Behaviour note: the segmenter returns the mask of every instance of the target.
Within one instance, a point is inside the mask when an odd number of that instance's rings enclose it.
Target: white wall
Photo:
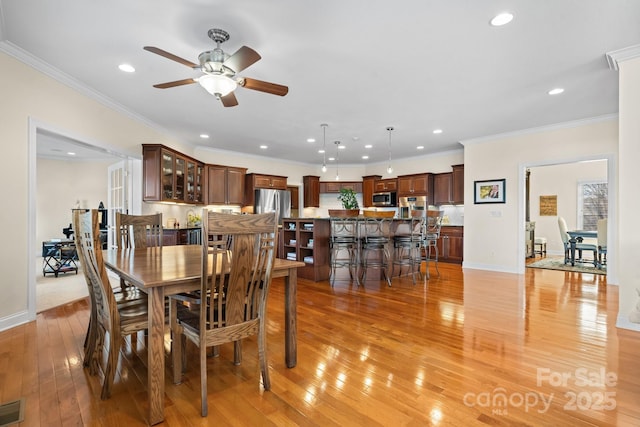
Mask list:
[[[107,205],[107,167],[115,161],[97,161],[87,162],[55,160],[39,158],[37,162],[37,188],[36,203],[38,207],[36,214],[36,242],[40,242],[54,238],[66,238],[62,233],[62,228],[68,227],[72,220],[72,210],[78,201],[81,208],[98,208],[100,201]]]
[[[640,208],[640,199],[637,187],[640,180],[640,168],[638,162],[640,154],[640,58],[620,62],[620,139],[619,178],[620,184],[619,197],[619,219],[617,225],[620,236],[619,245],[619,264],[620,268],[619,279],[620,288],[619,295],[619,309],[618,326],[634,327],[640,331],[640,324],[629,324],[628,315],[634,308],[639,299],[636,290],[640,288],[640,271],[637,267],[638,262],[637,257],[640,246],[640,229],[637,225]]]
[[[562,255],[564,251],[557,220],[558,216],[563,217],[566,221],[569,229],[577,229],[578,183],[588,181],[607,181],[607,163],[605,159],[600,161],[585,162],[534,167],[529,168],[531,172],[530,181],[530,220],[536,222],[535,233],[536,237],[546,237],[548,254],[557,254]],[[540,195],[557,195],[557,216],[540,216]]]

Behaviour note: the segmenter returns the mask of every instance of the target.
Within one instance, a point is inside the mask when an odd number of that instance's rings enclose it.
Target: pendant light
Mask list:
[[[394,128],[390,126],[385,129],[389,132],[388,157],[388,164],[387,173],[390,174],[394,171],[391,165],[391,133],[394,129]]]
[[[335,141],[336,149],[336,173],[335,180],[338,181],[339,179],[339,153],[340,141]]]
[[[323,156],[322,173],[327,172],[326,159],[326,129],[328,125],[329,124],[324,123],[320,125],[323,129],[323,146],[322,150]]]

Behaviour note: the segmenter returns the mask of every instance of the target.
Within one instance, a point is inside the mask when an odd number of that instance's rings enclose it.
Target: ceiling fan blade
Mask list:
[[[243,46],[239,49],[232,55],[224,61],[223,65],[231,69],[237,73],[245,69],[256,62],[261,59],[261,56],[254,50],[246,46]]]
[[[199,68],[199,65],[187,60],[172,54],[159,48],[151,46],[145,46],[143,49],[156,54],[164,57],[187,66],[191,68]]]
[[[153,85],[153,87],[163,89],[170,88],[183,85],[191,84],[196,82],[196,80],[192,78],[188,78],[186,79],[169,82]]]
[[[220,97],[220,99],[222,103],[225,107],[230,107],[237,106],[238,102],[235,96],[234,92],[230,92],[230,93],[222,97]]]
[[[259,91],[272,94],[281,96],[285,96],[288,92],[288,87],[286,86],[276,84],[259,80],[248,78],[243,78],[239,83],[245,88]]]

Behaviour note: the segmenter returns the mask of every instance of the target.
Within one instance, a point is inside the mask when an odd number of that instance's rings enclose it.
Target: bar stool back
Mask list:
[[[371,268],[382,270],[383,276],[390,287],[391,283],[389,271],[391,258],[389,252],[390,235],[392,220],[389,218],[383,218],[367,217],[359,221],[360,249],[360,264],[362,268],[362,276],[361,280],[364,285],[368,269]]]
[[[392,277],[394,274],[396,265],[399,266],[399,276],[402,275],[402,266],[409,266],[409,274],[411,274],[414,286],[416,282],[415,276],[417,272],[422,277],[420,270],[421,258],[420,251],[421,253],[422,231],[425,220],[421,212],[418,212],[422,215],[417,215],[411,218],[408,224],[409,228],[408,233],[395,234],[393,238],[394,251],[392,265]]]
[[[430,278],[429,265],[431,258],[432,250],[435,251],[435,266],[439,278],[438,259],[439,253],[438,244],[444,212],[437,210],[428,210],[422,229],[421,250],[421,261],[426,261],[426,275],[428,280]]]
[[[356,280],[356,284],[359,286],[358,274],[359,258],[358,223],[358,218],[330,217],[331,226],[330,247],[331,286],[333,286],[336,278],[336,268],[347,267],[349,272],[350,280]]]

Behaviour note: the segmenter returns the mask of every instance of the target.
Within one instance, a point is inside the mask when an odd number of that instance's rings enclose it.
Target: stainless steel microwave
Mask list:
[[[372,202],[373,206],[378,207],[397,207],[397,201],[396,192],[379,192],[373,194],[372,198]]]

